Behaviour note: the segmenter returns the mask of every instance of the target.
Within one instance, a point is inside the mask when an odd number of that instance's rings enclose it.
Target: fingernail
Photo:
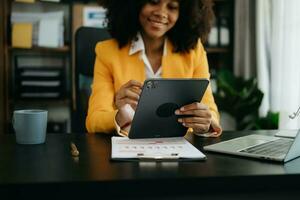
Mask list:
[[[175,112],[176,115],[179,115],[180,113],[179,109],[178,111],[177,109]]]
[[[184,111],[184,110],[183,106],[181,109],[180,107],[180,111]]]
[[[178,122],[182,123],[184,121],[182,119],[178,119]]]

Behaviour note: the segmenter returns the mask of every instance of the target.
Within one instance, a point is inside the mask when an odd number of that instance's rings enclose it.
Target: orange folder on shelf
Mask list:
[[[12,29],[12,45],[13,47],[24,48],[31,48],[32,46],[32,39],[33,25],[30,23],[14,23]]]

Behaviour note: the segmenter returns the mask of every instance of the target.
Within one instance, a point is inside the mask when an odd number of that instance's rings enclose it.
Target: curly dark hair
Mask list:
[[[179,12],[179,18],[175,25],[167,34],[168,37],[174,46],[174,52],[187,52],[195,47],[200,37],[203,43],[206,41],[208,34],[211,28],[214,17],[212,0],[178,0],[180,5]],[[108,11],[107,18],[108,16],[108,28],[112,37],[117,40],[120,48],[122,48],[136,37],[137,33],[141,28],[139,21],[139,14],[142,8],[150,0],[109,0],[107,5]]]

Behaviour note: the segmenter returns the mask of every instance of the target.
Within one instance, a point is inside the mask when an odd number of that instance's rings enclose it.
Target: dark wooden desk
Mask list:
[[[204,152],[208,159],[200,162],[114,162],[110,161],[110,136],[98,134],[94,135],[48,134],[46,144],[40,145],[16,145],[14,135],[2,135],[0,137],[0,197],[22,197],[26,196],[32,199],[36,198],[43,199],[47,197],[61,199],[62,197],[87,199],[93,196],[100,197],[139,199],[143,197],[158,199],[170,199],[174,197],[189,199],[195,199],[200,196],[207,199],[255,199],[285,199],[289,198],[299,199],[300,187],[300,158],[285,164],[281,164],[212,153]],[[200,149],[205,145],[247,134],[254,132],[225,132],[220,139],[207,139],[194,136],[188,136],[189,141]],[[74,141],[78,147],[80,154],[79,159],[74,159],[70,154],[70,141]],[[255,133],[267,134],[263,130]]]

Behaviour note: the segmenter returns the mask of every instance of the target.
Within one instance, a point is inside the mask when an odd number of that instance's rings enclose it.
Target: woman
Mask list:
[[[120,135],[127,136],[144,80],[148,78],[158,77],[167,78],[210,78],[206,54],[201,41],[205,40],[210,29],[213,16],[211,0],[110,0],[108,8],[109,29],[113,39],[98,43],[96,47],[96,57],[93,82],[86,123],[87,128],[89,132],[98,132],[109,133],[116,130]],[[177,119],[179,123],[189,128],[189,130],[198,135],[212,137],[217,137],[221,134],[222,130],[219,124],[219,114],[211,90],[210,85],[201,102],[186,105],[176,111],[176,115],[193,115],[190,117]]]

